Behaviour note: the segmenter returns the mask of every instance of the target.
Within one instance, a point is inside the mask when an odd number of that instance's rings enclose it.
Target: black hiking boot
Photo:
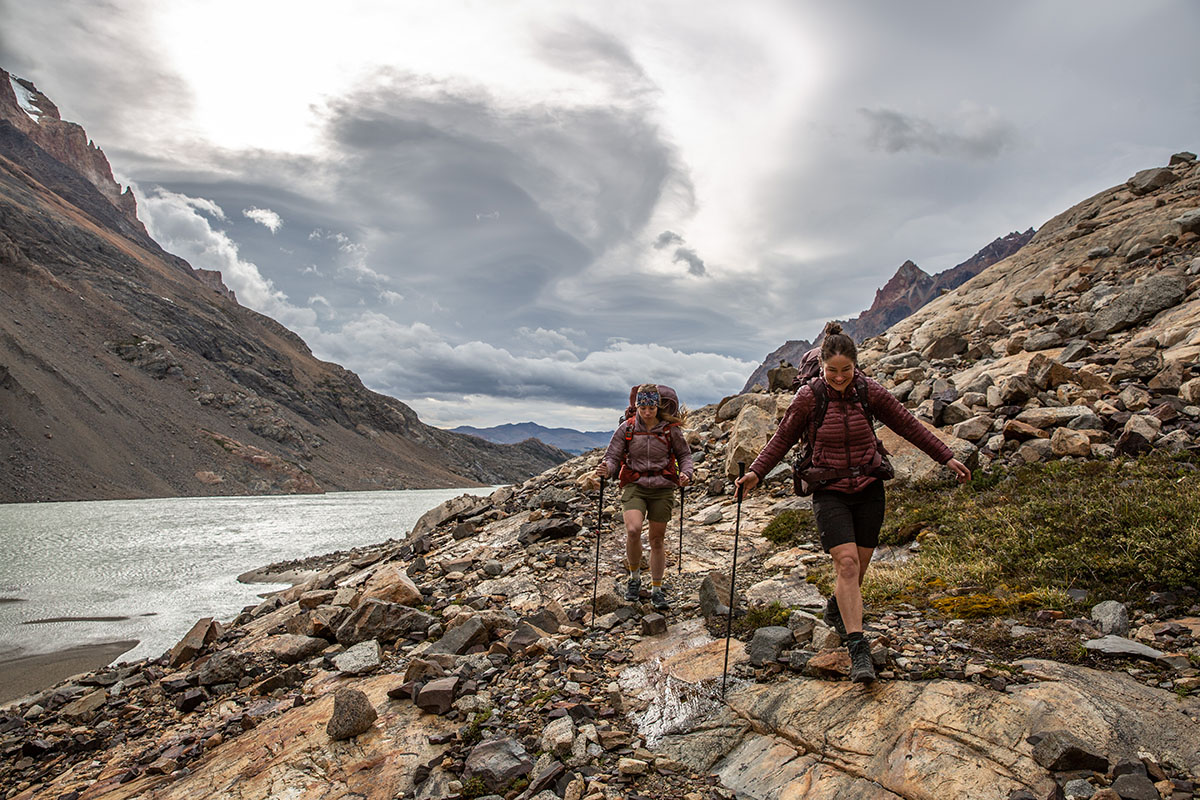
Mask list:
[[[824,621],[827,626],[831,627],[841,636],[846,636],[846,629],[839,610],[837,603],[836,595],[831,595],[827,601],[823,617]]]
[[[658,611],[669,611],[670,605],[666,597],[662,587],[654,587],[651,596],[651,603],[654,609]]]
[[[877,680],[871,657],[869,642],[864,638],[858,638],[848,641],[847,646],[851,660],[851,665],[850,680],[857,683],[869,683]]]
[[[638,602],[640,598],[641,583],[640,579],[630,578],[626,586],[625,593],[625,599],[629,602]]]

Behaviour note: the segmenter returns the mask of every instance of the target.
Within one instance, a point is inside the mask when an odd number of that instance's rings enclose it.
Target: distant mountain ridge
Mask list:
[[[1016,253],[1034,237],[1035,231],[1032,227],[1023,232],[1014,232],[994,240],[964,262],[935,275],[928,274],[910,260],[906,260],[882,288],[877,291],[871,307],[853,319],[840,321],[845,332],[859,342],[878,335],[915,312],[940,295],[956,288],[988,267]],[[749,377],[742,391],[748,391],[756,384],[767,385],[767,371],[785,360],[795,366],[802,354],[822,339],[819,330],[813,342],[806,340],[790,340],[768,355]]]
[[[105,156],[79,125],[60,120],[56,107],[31,84],[0,69],[0,464],[0,502],[426,488],[518,482],[566,459],[569,454],[536,440],[507,446],[426,426],[407,405],[367,389],[353,372],[315,358],[301,338],[274,320],[239,305],[217,271],[194,267],[154,243],[138,219],[133,194],[117,185]]]
[[[509,423],[487,428],[478,428],[470,426],[461,426],[451,429],[452,432],[474,436],[500,444],[515,444],[532,438],[567,452],[577,455],[592,449],[607,446],[613,433],[602,431],[588,432],[565,428],[548,428],[532,422],[523,423]]]

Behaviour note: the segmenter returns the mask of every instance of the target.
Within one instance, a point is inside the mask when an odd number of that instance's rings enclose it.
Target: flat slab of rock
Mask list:
[[[1161,651],[1136,641],[1115,635],[1108,635],[1097,639],[1090,640],[1084,643],[1084,648],[1111,655],[1131,655],[1143,657],[1149,659],[1158,659],[1165,654]]]
[[[353,675],[364,674],[378,668],[382,662],[383,653],[378,640],[371,640],[359,643],[333,658],[334,666],[342,673]]]

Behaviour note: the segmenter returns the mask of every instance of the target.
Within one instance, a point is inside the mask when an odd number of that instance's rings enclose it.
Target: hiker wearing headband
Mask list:
[[[856,345],[837,322],[828,323],[819,352],[819,373],[801,384],[778,429],[738,484],[746,491],[753,490],[802,436],[808,437],[794,476],[797,494],[811,494],[814,514],[823,549],[832,556],[836,573],[835,593],[827,600],[824,621],[845,638],[851,661],[850,678],[857,683],[876,680],[868,643],[863,634],[863,602],[860,588],[878,540],[885,509],[884,481],[892,476],[891,466],[873,430],[875,417],[952,472],[963,484],[971,479],[971,471],[954,456],[951,450],[890,394],[887,389],[858,370]]]
[[[686,416],[673,389],[665,385],[644,384],[633,388],[630,394],[630,405],[611,440],[604,458],[595,470],[596,477],[609,477],[619,473],[623,514],[626,531],[626,561],[629,571],[625,595],[627,601],[634,602],[640,600],[642,551],[641,534],[643,523],[647,518],[650,549],[651,601],[654,608],[660,611],[670,609],[662,587],[665,564],[665,534],[673,509],[675,487],[688,486],[692,477],[694,462],[680,427]]]

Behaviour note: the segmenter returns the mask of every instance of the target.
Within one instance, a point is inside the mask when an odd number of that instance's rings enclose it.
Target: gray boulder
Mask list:
[[[1141,283],[1130,287],[1116,296],[1095,314],[1090,328],[1093,332],[1111,334],[1134,326],[1153,318],[1156,314],[1181,302],[1186,295],[1187,281],[1183,275],[1168,273],[1160,273],[1151,276]]]
[[[439,640],[429,647],[426,653],[430,654],[445,653],[456,655],[462,655],[475,645],[485,645],[488,641],[489,637],[486,625],[482,620],[474,616],[465,622],[449,630]]]
[[[1139,196],[1144,195],[1171,184],[1180,179],[1171,169],[1161,167],[1142,170],[1126,181],[1131,193]]]
[[[514,780],[531,772],[533,765],[526,751],[516,740],[508,738],[486,740],[476,746],[467,757],[463,774],[465,781],[478,776],[489,791],[502,791]]]
[[[1129,633],[1129,617],[1127,607],[1122,603],[1112,600],[1108,600],[1095,605],[1091,610],[1090,617],[1098,623],[1101,633],[1105,635],[1114,635],[1124,637]]]
[[[349,646],[375,638],[381,642],[392,642],[401,637],[413,632],[424,631],[437,620],[433,616],[407,606],[375,600],[365,600],[337,630],[336,638],[339,643]]]
[[[1041,733],[1039,741],[1034,745],[1032,756],[1037,763],[1052,771],[1089,770],[1104,773],[1108,771],[1108,758],[1095,751],[1098,749],[1085,742],[1070,731],[1058,729]]]
[[[757,629],[748,647],[751,665],[760,666],[777,660],[782,652],[794,643],[793,631],[789,628],[781,626],[768,626]]]
[[[326,727],[327,732],[331,739],[338,740],[348,739],[359,735],[370,729],[378,714],[363,691],[352,689],[342,689],[337,691],[334,697],[334,709]]]
[[[364,674],[378,668],[382,662],[382,648],[377,640],[369,640],[355,645],[333,658],[334,666],[342,673],[353,675]]]
[[[230,650],[215,653],[199,670],[198,679],[199,684],[207,686],[226,683],[237,683],[244,674],[247,659],[243,654]]]
[[[1195,233],[1200,234],[1200,209],[1193,209],[1174,219],[1172,221],[1180,226],[1181,233]]]

